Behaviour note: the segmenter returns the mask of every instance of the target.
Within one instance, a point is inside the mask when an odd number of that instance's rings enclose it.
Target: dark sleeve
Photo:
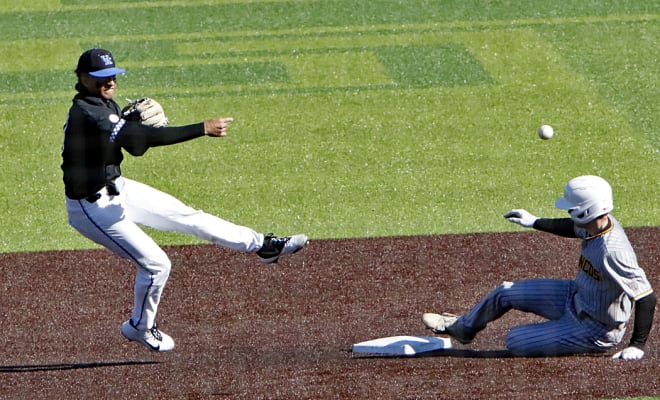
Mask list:
[[[146,126],[134,121],[127,121],[121,129],[117,138],[118,143],[132,155],[137,156],[143,155],[150,147],[164,146],[178,143],[204,136],[204,126],[203,122],[191,125],[171,127],[163,127],[157,128]]]
[[[534,222],[533,228],[542,231],[565,237],[570,238],[577,238],[574,228],[574,222],[569,218],[560,218],[556,219],[544,218],[539,218]]]
[[[630,345],[638,348],[643,349],[646,343],[649,333],[651,329],[654,315],[655,307],[657,300],[653,291],[651,294],[639,299],[635,303],[635,307],[634,326],[630,342]]]

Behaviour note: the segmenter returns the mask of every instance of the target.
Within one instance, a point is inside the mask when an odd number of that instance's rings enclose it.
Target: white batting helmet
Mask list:
[[[585,175],[570,180],[565,187],[564,192],[564,197],[560,198],[556,201],[555,206],[560,209],[568,210],[571,218],[575,222],[581,224],[585,224],[613,210],[613,198],[611,186],[604,179],[597,176]]]

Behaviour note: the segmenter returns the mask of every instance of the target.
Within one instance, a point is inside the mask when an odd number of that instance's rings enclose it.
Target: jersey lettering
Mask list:
[[[599,281],[601,280],[601,276],[599,271],[595,269],[591,263],[583,256],[581,256],[579,262],[579,269],[585,273],[594,280]]]

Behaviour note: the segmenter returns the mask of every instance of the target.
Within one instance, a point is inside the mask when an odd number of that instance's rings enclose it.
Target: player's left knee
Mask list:
[[[163,252],[159,257],[153,257],[147,261],[143,268],[146,269],[156,282],[165,282],[168,278],[171,271],[171,262],[168,256]]]

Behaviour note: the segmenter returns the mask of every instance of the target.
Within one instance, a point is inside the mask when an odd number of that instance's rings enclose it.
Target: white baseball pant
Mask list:
[[[249,228],[237,225],[188,206],[173,196],[136,181],[120,177],[115,182],[121,194],[109,197],[105,188],[99,192],[100,198],[96,201],[66,199],[66,205],[69,217],[69,224],[89,239],[107,248],[119,256],[133,261],[137,266],[137,271],[134,289],[134,304],[131,318],[137,329],[149,329],[154,325],[161,295],[168,279],[171,268],[171,262],[163,250],[137,225],[143,225],[159,230],[190,234],[202,239],[233,250],[248,252],[254,252],[260,249],[265,236]]]

